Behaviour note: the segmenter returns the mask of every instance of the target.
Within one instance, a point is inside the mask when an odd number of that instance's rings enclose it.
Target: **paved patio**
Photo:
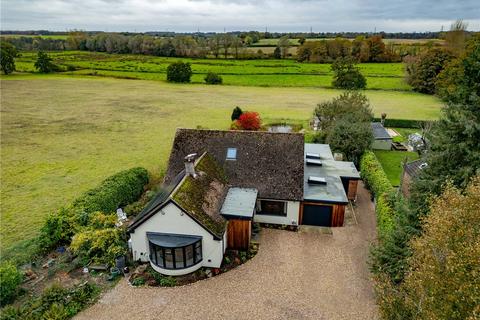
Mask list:
[[[272,319],[378,319],[377,312],[366,262],[369,244],[375,237],[375,218],[373,206],[367,192],[360,183],[356,208],[355,208],[357,224],[351,215],[348,219],[345,227],[331,229],[332,233],[308,228],[299,232],[294,232],[266,229],[261,232],[259,253],[250,261],[227,273],[183,287],[167,288],[132,288],[125,279],[100,299],[98,303],[78,315],[75,319]]]

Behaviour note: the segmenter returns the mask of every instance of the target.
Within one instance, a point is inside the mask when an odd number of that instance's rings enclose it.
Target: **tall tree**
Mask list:
[[[467,31],[468,23],[464,22],[463,20],[459,19],[452,24],[450,30],[446,33],[445,38],[446,46],[453,52],[457,55],[461,55],[464,51],[467,37]]]
[[[352,90],[359,89],[364,89],[366,86],[366,79],[361,73],[359,69],[355,64],[353,58],[349,57],[336,59],[331,68],[334,74],[332,84],[335,88],[339,88]]]
[[[437,77],[439,74],[453,58],[453,55],[448,51],[441,48],[433,48],[410,60],[407,64],[406,70],[407,72],[407,82],[412,86],[415,91],[431,94],[435,93],[435,88]]]
[[[50,57],[45,53],[41,51],[39,51],[37,57],[37,59],[34,65],[35,68],[41,73],[50,73],[56,71],[57,71],[58,67],[52,62],[52,58]]]
[[[288,36],[284,36],[279,39],[278,44],[277,46],[280,48],[281,52],[281,58],[283,59],[287,57],[289,48],[290,46],[290,41]]]
[[[4,73],[5,74],[9,74],[15,71],[15,59],[18,55],[16,48],[11,44],[6,42],[2,39],[0,42],[1,55],[0,56],[0,65],[1,69]]]
[[[439,197],[435,198],[430,208],[430,214],[422,220],[423,235],[414,238],[410,243],[412,254],[409,259],[404,282],[396,286],[386,279],[378,285],[381,313],[385,319],[410,319],[414,320],[441,319],[461,320],[468,319],[478,319],[480,312],[480,262],[480,195],[480,176],[476,176],[463,192],[449,185]]]

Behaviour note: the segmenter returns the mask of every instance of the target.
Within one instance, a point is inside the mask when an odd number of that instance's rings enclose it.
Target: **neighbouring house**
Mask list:
[[[294,226],[303,224],[333,227],[343,226],[345,208],[349,201],[355,199],[359,174],[352,162],[335,161],[329,146],[324,144],[305,144],[303,133],[276,133],[261,131],[235,131],[178,129],[175,136],[162,189],[129,226],[133,259],[151,263],[153,268],[164,275],[180,275],[192,272],[201,267],[220,267],[224,252],[228,248],[245,250],[249,247],[253,222]]]
[[[379,122],[372,122],[371,124],[374,140],[372,145],[372,149],[379,150],[391,150],[392,144],[393,139],[383,125]]]
[[[410,187],[412,180],[418,176],[421,170],[427,167],[429,165],[422,159],[417,159],[417,160],[403,164],[403,170],[401,178],[401,187],[400,187],[402,192],[405,197],[409,197],[410,195]]]

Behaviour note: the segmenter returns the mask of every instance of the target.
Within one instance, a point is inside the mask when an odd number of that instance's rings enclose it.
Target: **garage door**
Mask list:
[[[307,225],[322,226],[326,226],[331,227],[332,214],[333,206],[311,205],[304,205],[303,212],[302,224]]]

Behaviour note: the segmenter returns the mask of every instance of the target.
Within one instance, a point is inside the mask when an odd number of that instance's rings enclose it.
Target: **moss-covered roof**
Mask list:
[[[171,196],[172,199],[205,228],[218,237],[223,237],[227,223],[225,219],[220,214],[221,205],[227,190],[227,180],[224,172],[211,155],[205,153],[196,161],[195,166],[197,177],[186,176]]]

